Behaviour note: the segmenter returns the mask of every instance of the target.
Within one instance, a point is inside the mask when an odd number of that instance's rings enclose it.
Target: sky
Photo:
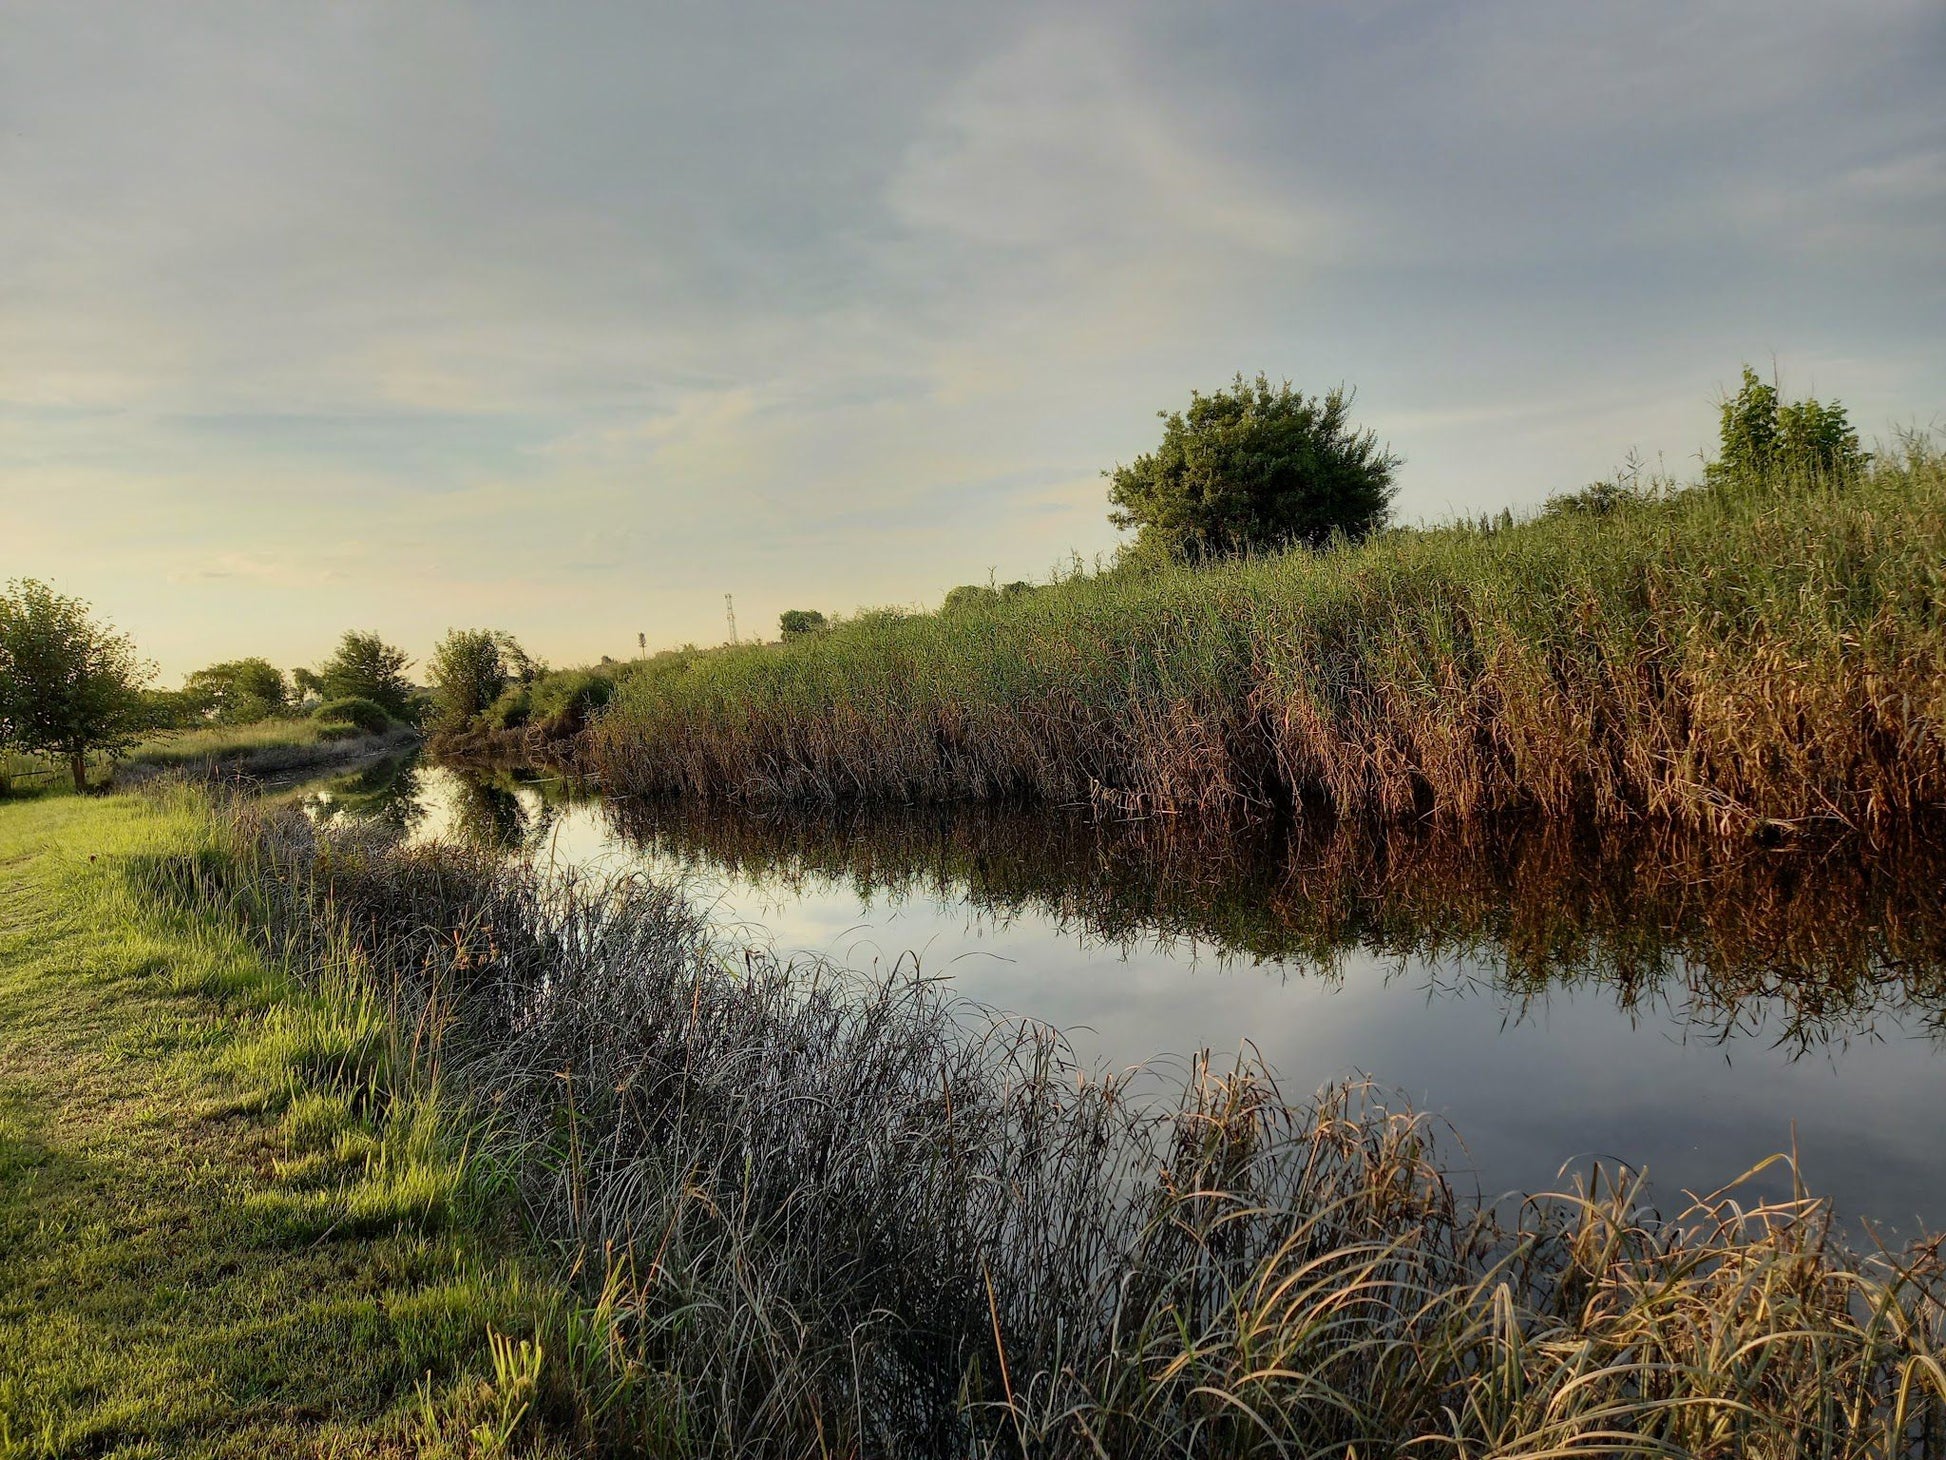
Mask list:
[[[1686,475],[1715,435],[1715,403],[1748,360],[1794,395],[1838,396],[1867,436],[1946,424],[1946,14],[1939,0],[1514,3],[883,4],[0,3],[0,578],[47,578],[131,632],[168,681],[222,657],[315,664],[345,628],[375,629],[422,658],[448,626],[507,628],[554,664],[726,637],[725,593],[744,636],[773,634],[780,610],[934,603],[954,584],[1035,577],[1115,549],[1100,472],[1155,445],[1159,410],[1258,370],[1311,391],[1354,386],[1357,416],[1402,455],[1397,512],[1407,521],[1528,506],[1612,472],[1631,450]]]

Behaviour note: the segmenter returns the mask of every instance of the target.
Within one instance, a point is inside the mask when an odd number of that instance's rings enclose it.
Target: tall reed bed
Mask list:
[[[873,613],[785,643],[669,658],[632,677],[584,741],[582,756],[609,790],[746,799],[1035,800],[1236,816],[1312,802],[1356,818],[1465,817],[1507,809],[1612,822],[1644,816],[1726,830],[1764,821],[1881,829],[1946,802],[1946,458],[1920,441],[1856,479],[1743,479],[1504,526],[1395,532],[1358,547],[1219,565],[1093,575],[942,614]]]
[[[230,851],[155,872],[159,891],[238,920],[309,976],[357,983],[436,1068],[440,1095],[473,1127],[474,1162],[498,1171],[540,1236],[586,1285],[586,1305],[541,1345],[580,1404],[591,1443],[670,1454],[1148,1456],[1547,1455],[1861,1456],[1946,1453],[1946,1273],[1937,1243],[1857,1256],[1835,1240],[1825,1208],[1808,1198],[1745,1207],[1730,1190],[1658,1216],[1636,1178],[1617,1171],[1492,1212],[1453,1190],[1428,1121],[1357,1087],[1293,1102],[1262,1068],[1201,1063],[1179,1087],[1077,1070],[1056,1033],[975,1010],[911,975],[874,979],[722,949],[671,891],[636,879],[591,886],[444,847],[413,849],[239,807],[225,836]]]

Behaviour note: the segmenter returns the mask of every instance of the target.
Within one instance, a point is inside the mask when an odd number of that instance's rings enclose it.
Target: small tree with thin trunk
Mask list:
[[[141,688],[154,676],[154,667],[139,658],[130,638],[95,620],[87,602],[56,593],[44,583],[31,579],[12,582],[0,597],[0,733],[25,752],[66,756],[77,792],[87,789],[86,755],[93,752],[117,753],[135,741],[148,719]]]

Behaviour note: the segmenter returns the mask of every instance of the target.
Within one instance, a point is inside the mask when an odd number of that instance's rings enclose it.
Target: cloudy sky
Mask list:
[[[1712,400],[1745,360],[1780,371],[1787,392],[1841,396],[1868,435],[1946,419],[1946,7],[1934,0],[1447,4],[448,4],[108,5],[0,3],[0,575],[49,577],[129,628],[170,678],[218,656],[314,662],[345,626],[374,627],[421,655],[448,625],[506,626],[556,663],[722,635],[726,591],[747,634],[788,608],[934,601],[953,583],[1024,577],[1113,548],[1099,471],[1153,444],[1156,411],[1242,371],[1357,387],[1359,414],[1405,456],[1399,508],[1410,519],[1526,504],[1610,471],[1632,447],[1688,471],[1714,431]]]

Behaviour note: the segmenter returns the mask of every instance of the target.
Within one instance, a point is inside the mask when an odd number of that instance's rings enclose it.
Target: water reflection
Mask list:
[[[1208,841],[1161,822],[1103,825],[1072,817],[1018,812],[912,811],[770,815],[674,802],[604,807],[615,833],[672,864],[802,896],[821,887],[848,886],[865,908],[878,898],[956,900],[1000,924],[1029,916],[1120,950],[1212,955],[1331,981],[1372,954],[1435,976],[1429,993],[1454,995],[1491,984],[1515,1022],[1540,1016],[1549,992],[1598,985],[1635,1015],[1678,1020],[1696,1037],[1768,1036],[1792,1049],[1872,1036],[1882,1015],[1897,1013],[1946,1041],[1946,854],[1918,844],[1862,862],[1856,852],[1702,847],[1644,837],[1577,837],[1546,828],[1469,839],[1427,834],[1378,837],[1312,827]]]
[[[1662,1189],[1710,1189],[1795,1143],[1813,1187],[1899,1229],[1946,1225],[1946,1170],[1937,1126],[1946,1095],[1946,851],[1921,844],[1864,857],[1848,849],[1716,848],[1613,834],[1596,839],[1544,827],[1490,837],[1333,835],[1316,827],[1203,840],[1167,823],[1102,826],[1062,815],[928,810],[774,816],[680,803],[613,805],[578,797],[558,780],[429,769],[396,775],[391,807],[374,791],[364,810],[421,836],[459,836],[576,865],[631,866],[685,879],[727,927],[857,964],[917,956],[974,998],[1073,1029],[1083,1055],[1117,1065],[1248,1041],[1298,1090],[1366,1073],[1451,1119],[1488,1190],[1545,1188],[1564,1163],[1598,1154],[1647,1165]],[[1780,1170],[1756,1184],[1763,1194],[1787,1194]],[[326,805],[342,815],[356,796],[331,788]]]
[[[445,792],[447,772],[427,772],[414,750],[375,759],[350,771],[307,782],[297,789],[296,799],[309,815],[322,822],[346,819],[373,822],[408,834],[424,820],[429,790],[421,781],[427,773],[441,777],[440,792]]]

